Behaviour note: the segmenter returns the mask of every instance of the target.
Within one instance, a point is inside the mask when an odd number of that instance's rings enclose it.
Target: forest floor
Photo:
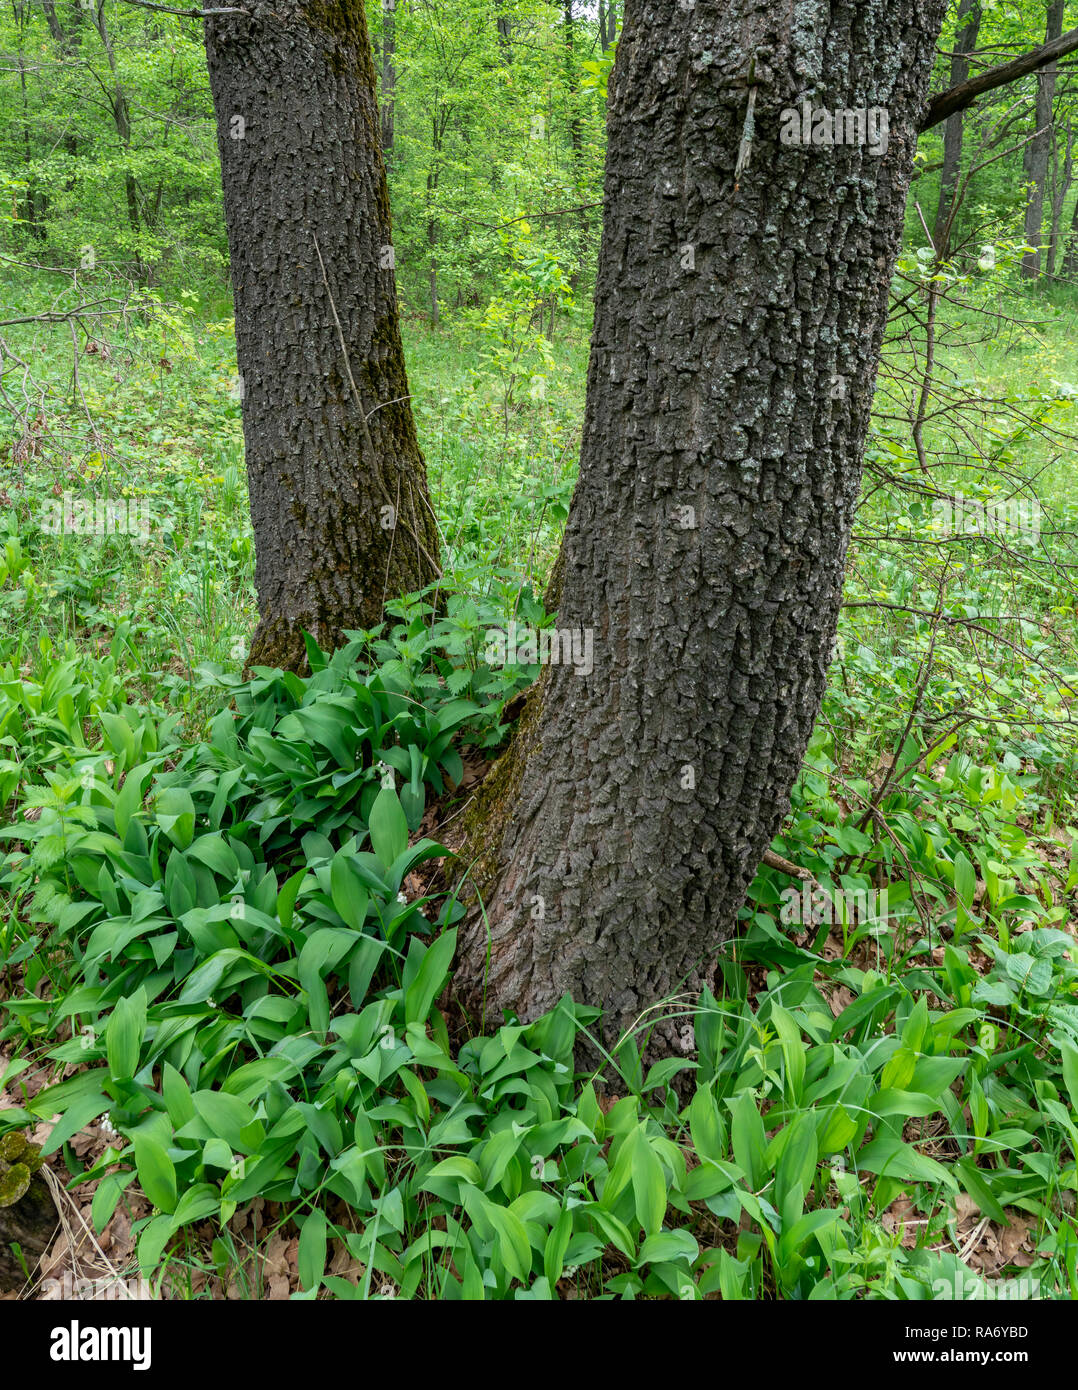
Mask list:
[[[930,477],[909,430],[917,356],[896,340],[884,362],[830,690],[776,850],[806,877],[761,868],[714,994],[700,1004],[695,1098],[685,1107],[667,1069],[644,1076],[632,1037],[600,1085],[544,1072],[591,1020],[555,1016],[523,1043],[511,1027],[433,1059],[445,1022],[394,1012],[438,950],[409,953],[399,990],[376,972],[379,1028],[405,1031],[413,1067],[362,1070],[371,1038],[354,1024],[363,1108],[341,1082],[323,1124],[339,1063],[285,1045],[289,1037],[326,1038],[315,996],[338,1017],[345,964],[313,977],[299,944],[280,976],[313,1010],[296,1027],[237,979],[191,990],[198,969],[254,938],[218,935],[206,885],[228,906],[226,859],[255,884],[262,840],[203,812],[226,773],[199,741],[215,744],[230,700],[242,713],[233,798],[279,769],[254,764],[262,728],[302,756],[323,729],[302,708],[392,698],[400,679],[454,740],[430,781],[398,763],[404,839],[440,835],[423,807],[455,809],[501,740],[500,709],[528,680],[493,681],[479,659],[486,629],[522,610],[543,621],[540,600],[572,492],[583,407],[586,325],[560,324],[539,365],[503,352],[479,326],[405,326],[413,401],[444,541],[449,617],[400,608],[383,640],[302,688],[240,685],[256,604],[232,326],[226,312],[193,301],[154,304],[123,333],[102,327],[71,360],[71,339],[34,326],[12,341],[31,365],[18,386],[19,416],[0,463],[0,798],[8,808],[10,855],[0,881],[0,1130],[21,1128],[45,1147],[63,1223],[36,1277],[16,1297],[58,1297],[81,1281],[154,1278],[169,1297],[855,1297],[1010,1296],[1078,1297],[1078,910],[1078,797],[1074,425],[1078,380],[1078,306],[1037,301],[1038,326],[977,341],[961,312],[948,321],[941,375],[946,406],[927,425]],[[88,963],[82,922],[118,920],[135,850],[125,841],[111,886],[82,871],[62,882],[67,835],[116,830],[132,768],[154,765],[172,780],[157,842],[190,858],[207,838],[186,900],[178,867],[156,870],[172,915],[201,911],[193,956],[158,1009],[149,950],[134,1061],[121,1067],[129,1019],[114,1002],[135,987],[103,949]],[[291,902],[245,890],[248,912],[290,922],[296,901],[338,933],[374,908],[330,866],[347,831],[392,843],[399,832],[371,765],[358,811],[337,799],[333,824],[313,820]],[[302,1148],[290,1194],[262,1144],[285,1123],[284,1091],[322,1141],[333,1180],[311,1186]],[[182,1001],[212,1002],[233,996],[232,1031],[167,1054],[153,1042]],[[122,498],[146,535],[49,534],[57,503]],[[228,1081],[239,1061],[286,1056],[304,1080]],[[152,1134],[123,1085],[165,1088]],[[407,909],[435,914],[410,866],[397,883]],[[73,1083],[111,1069],[108,1115]],[[449,1077],[468,1090],[471,1119],[457,1124]],[[531,1148],[506,1147],[525,1105]],[[264,860],[297,869],[269,835]],[[63,905],[38,911],[46,879]],[[195,840],[177,831],[190,804]]]

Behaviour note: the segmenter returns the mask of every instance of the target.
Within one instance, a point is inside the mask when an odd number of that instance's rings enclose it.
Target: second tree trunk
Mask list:
[[[344,631],[379,623],[384,601],[432,582],[438,576],[437,535],[411,409],[398,321],[393,246],[371,51],[362,0],[252,0],[250,16],[213,17],[206,21],[207,54],[217,122],[235,302],[236,331],[260,615],[248,662],[297,668],[304,663],[303,629],[325,647],[339,645]]]

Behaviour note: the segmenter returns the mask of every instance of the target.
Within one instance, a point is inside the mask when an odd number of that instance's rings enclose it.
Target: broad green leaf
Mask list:
[[[354,933],[336,928],[320,928],[307,939],[298,957],[298,979],[307,994],[312,1029],[320,1037],[324,1037],[329,1025],[329,1007],[328,996],[323,979],[324,972],[336,965],[355,944]]]
[[[784,1061],[787,1100],[795,1105],[801,1099],[806,1068],[806,1048],[797,1024],[788,1012],[776,1004],[772,1004],[769,1019],[779,1038]]]
[[[525,1284],[529,1281],[532,1263],[532,1250],[524,1224],[514,1212],[484,1198],[485,1213],[496,1233],[501,1258],[508,1272]]]
[[[405,996],[405,1022],[425,1023],[434,1001],[446,982],[455,951],[457,936],[456,927],[443,933],[425,952],[418,970],[407,989]]]
[[[661,1229],[667,1206],[667,1190],[663,1168],[644,1131],[640,1128],[630,1140],[636,1146],[632,1169],[632,1180],[637,1221],[647,1235],[652,1235]]]
[[[802,1111],[783,1132],[786,1136],[775,1169],[775,1203],[780,1210],[784,1209],[788,1193],[798,1187],[803,1194],[810,1190],[815,1174],[818,1155],[816,1132],[817,1117],[815,1111]]]
[[[194,840],[187,851],[187,857],[198,861],[232,884],[240,877],[240,865],[235,853],[226,843],[220,834],[200,836]]]
[[[302,1286],[309,1291],[316,1290],[324,1276],[328,1244],[328,1231],[326,1213],[320,1208],[316,1208],[304,1221],[300,1235],[298,1249],[298,1272]]]
[[[369,893],[352,869],[349,858],[342,853],[334,858],[330,868],[331,898],[334,907],[348,927],[355,931],[362,931],[370,898]]]
[[[636,1263],[638,1267],[646,1263],[656,1263],[677,1260],[681,1260],[690,1264],[696,1260],[699,1254],[699,1246],[695,1239],[689,1232],[682,1230],[660,1232],[650,1235],[642,1245]]]
[[[144,780],[152,765],[144,763],[128,772],[114,803],[115,826],[118,837],[123,841],[132,818],[142,805]]]
[[[572,1212],[566,1208],[560,1214],[547,1239],[544,1250],[544,1271],[549,1284],[553,1287],[561,1277],[564,1267],[564,1259],[572,1232]]]
[[[173,1212],[176,1206],[177,1184],[175,1168],[163,1145],[150,1135],[139,1132],[134,1135],[135,1162],[140,1186],[150,1201],[163,1212]]]
[[[1072,1108],[1078,1112],[1078,1049],[1070,1041],[1060,1040],[1060,1049],[1063,1077],[1070,1100]]]
[[[702,1086],[696,1090],[688,1110],[691,1137],[696,1151],[700,1158],[716,1160],[725,1156],[725,1134],[720,1114],[711,1088]]]
[[[408,846],[408,828],[405,814],[395,790],[385,787],[379,791],[372,806],[369,819],[369,831],[374,854],[387,871]]]
[[[242,1151],[254,1146],[245,1142],[245,1133],[249,1134],[255,1126],[255,1117],[251,1107],[238,1098],[221,1091],[200,1090],[193,1093],[192,1100],[197,1114],[213,1133],[225,1141],[233,1151]]]
[[[291,929],[295,902],[301,884],[307,873],[307,869],[303,868],[294,873],[286,882],[280,890],[277,900],[277,913],[279,921],[286,932]]]
[[[765,1129],[756,1104],[751,1095],[743,1091],[735,1100],[729,1103],[732,1118],[731,1137],[735,1161],[749,1177],[751,1190],[760,1191],[766,1180],[766,1165],[765,1158],[766,1144]]]
[[[481,1173],[477,1164],[467,1157],[457,1155],[441,1161],[428,1170],[425,1178],[458,1178],[478,1187],[481,1182]]]
[[[195,811],[193,799],[188,791],[181,787],[170,787],[163,790],[156,799],[155,812],[158,823],[179,850],[186,850],[191,843],[194,835]]]
[[[130,1080],[138,1069],[142,1042],[146,1025],[146,993],[140,989],[130,996],[120,997],[108,1021],[105,1034],[107,1058],[111,1075],[117,1080]]]

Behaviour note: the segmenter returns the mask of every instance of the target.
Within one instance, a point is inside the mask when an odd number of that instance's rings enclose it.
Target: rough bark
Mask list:
[[[948,118],[944,132],[944,156],[937,209],[933,230],[933,238],[938,256],[945,258],[953,219],[954,194],[962,159],[965,112],[960,110]],[[980,0],[960,0],[950,72],[950,83],[952,88],[968,81],[970,67],[969,55],[976,49],[981,19]]]
[[[605,210],[580,471],[564,543],[559,628],[594,631],[594,672],[550,665],[509,752],[484,785],[485,826],[470,845],[487,914],[466,921],[456,979],[466,1003],[534,1019],[566,992],[602,1009],[607,1039],[681,986],[707,976],[783,813],[822,699],[835,630],[894,258],[944,0],[802,0],[764,5],[757,0],[628,0],[610,98]],[[890,132],[883,158],[863,146],[782,145],[782,112],[805,98],[818,107],[887,107]],[[737,175],[751,82],[757,86],[752,162]],[[692,1037],[673,1028],[660,1046],[685,1048]]]
[[[1024,169],[1029,186],[1025,214],[1024,232],[1026,243],[1034,249],[1023,257],[1020,270],[1025,278],[1037,278],[1041,272],[1045,193],[1053,142],[1052,124],[1055,90],[1058,68],[1054,62],[1038,71],[1034,124],[1035,135],[1025,148]],[[1047,11],[1046,45],[1061,38],[1064,13],[1064,0],[1050,0]]]
[[[57,14],[54,0],[42,0],[42,6],[50,34],[57,46],[66,51],[69,49],[69,37],[60,22]]]
[[[422,587],[438,576],[437,535],[412,413],[399,328],[390,218],[370,45],[362,0],[249,0],[250,16],[218,16],[205,20],[208,64],[216,115],[235,302],[237,344],[260,614],[248,662],[302,669],[304,629],[326,649],[340,643],[344,631],[378,623],[385,600]]]

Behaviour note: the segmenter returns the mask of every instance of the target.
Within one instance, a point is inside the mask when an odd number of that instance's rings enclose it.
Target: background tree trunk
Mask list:
[[[1034,120],[1035,135],[1025,149],[1025,173],[1029,186],[1026,207],[1024,233],[1027,244],[1035,249],[1022,257],[1021,272],[1027,278],[1037,278],[1041,272],[1041,246],[1044,239],[1044,206],[1049,165],[1053,143],[1052,134],[1053,109],[1058,66],[1054,62],[1040,70],[1037,76],[1037,91]],[[1062,33],[1065,0],[1050,0],[1047,11],[1045,43],[1059,38]]]
[[[472,844],[488,916],[466,923],[456,981],[467,1003],[534,1019],[569,990],[579,1002],[603,1006],[606,1038],[711,966],[782,817],[821,703],[836,624],[875,376],[920,117],[946,0],[835,0],[827,7],[702,0],[687,14],[675,0],[628,0],[610,98],[604,222],[579,479],[566,532],[559,628],[594,631],[594,672],[556,664],[546,671],[508,753],[487,779]],[[783,113],[811,95],[816,107],[886,107],[891,134],[883,158],[862,146],[780,144]],[[753,161],[735,178],[752,74],[757,84]],[[691,1047],[688,1026],[668,1032],[663,1047]]]
[[[438,575],[437,536],[410,404],[398,317],[390,216],[370,46],[362,0],[252,0],[250,16],[218,16],[205,20],[208,67],[215,108],[235,301],[237,348],[261,617],[248,663],[303,667],[302,628],[326,647],[337,645],[346,629],[372,626],[381,619],[384,599],[425,586]]]
[[[1064,140],[1064,154],[1061,171],[1054,171],[1050,234],[1047,253],[1046,272],[1051,278],[1056,275],[1061,239],[1061,229],[1063,208],[1073,181],[1075,132],[1072,122],[1068,119]]]
[[[599,35],[601,46],[605,53],[616,40],[618,31],[618,11],[617,0],[599,0]]]
[[[567,123],[571,154],[572,182],[572,195],[574,203],[581,201],[581,190],[583,186],[583,142],[581,120],[577,106],[579,94],[576,65],[576,24],[573,0],[564,0],[564,62],[567,108]],[[578,289],[582,273],[587,239],[587,213],[581,210],[577,217],[576,247],[569,279],[574,295]]]
[[[397,0],[382,0],[382,49],[381,112],[382,150],[387,167],[391,165],[394,147],[396,70],[395,65],[395,24]]]
[[[1065,248],[1060,273],[1063,278],[1073,280],[1078,279],[1078,203],[1076,203],[1073,211],[1071,225],[1065,244]]]
[[[945,258],[952,224],[954,195],[961,164],[963,146],[965,110],[955,113],[946,120],[944,132],[944,160],[941,172],[939,198],[933,230],[933,238],[938,257]],[[981,19],[980,0],[960,0],[956,23],[955,42],[950,71],[950,86],[956,86],[968,80],[970,68],[969,55],[976,49]]]
[[[120,146],[126,159],[131,159],[132,131],[129,101],[118,72],[114,46],[106,24],[104,0],[97,0],[96,8],[90,11],[91,20],[100,38],[113,81],[113,91],[106,96]],[[124,176],[125,194],[129,226],[136,235],[142,226],[139,189],[135,176],[129,167]],[[135,262],[140,279],[146,277],[146,268],[141,253],[136,251]]]
[[[496,0],[496,25],[501,62],[506,66],[511,66],[512,60],[512,19],[504,0]]]

